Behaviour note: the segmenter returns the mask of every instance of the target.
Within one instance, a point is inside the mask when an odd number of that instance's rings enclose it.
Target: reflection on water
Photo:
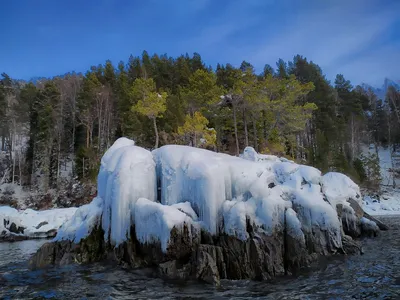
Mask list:
[[[278,279],[273,282],[231,281],[223,281],[221,289],[196,282],[171,282],[151,277],[145,270],[138,271],[124,270],[116,266],[100,264],[67,266],[62,268],[53,268],[45,270],[31,271],[27,270],[27,259],[46,241],[27,241],[12,243],[0,243],[0,299],[7,299],[177,299],[205,299],[224,298],[245,299],[249,298],[270,299],[400,299],[400,217],[387,217],[383,220],[391,226],[391,231],[383,232],[378,238],[363,240],[365,254],[361,256],[339,256],[323,260],[319,263],[318,268],[311,269],[296,277],[287,277]]]

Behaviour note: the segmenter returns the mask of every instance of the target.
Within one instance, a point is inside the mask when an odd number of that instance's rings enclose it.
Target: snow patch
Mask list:
[[[141,198],[137,200],[133,213],[135,222],[135,230],[137,239],[142,243],[160,242],[162,250],[166,253],[170,237],[171,231],[174,227],[180,232],[182,232],[185,224],[190,232],[191,229],[192,219],[185,213],[181,211],[176,207],[164,205],[144,198]]]
[[[371,196],[365,196],[363,200],[363,207],[364,211],[371,215],[400,215],[400,191],[397,189],[388,190],[383,192],[379,199]]]
[[[19,233],[18,235],[29,237],[34,237],[36,238],[49,236],[54,230],[58,230],[62,224],[72,218],[77,209],[76,207],[68,208],[56,209],[37,211],[30,209],[19,211],[13,208],[5,206],[1,206],[0,209],[0,234],[10,234],[10,226],[13,222],[18,227],[24,228],[23,233]]]
[[[326,196],[331,205],[336,208],[336,205],[340,203],[345,205],[347,200],[352,199],[356,201],[361,205],[362,204],[360,188],[347,176],[341,173],[333,172],[329,172],[322,177],[322,188],[323,192]]]
[[[95,227],[100,225],[101,216],[103,211],[103,201],[100,197],[95,197],[91,203],[82,206],[78,208],[73,216],[62,225],[53,241],[70,240],[74,242],[74,243],[78,243],[89,235]]]

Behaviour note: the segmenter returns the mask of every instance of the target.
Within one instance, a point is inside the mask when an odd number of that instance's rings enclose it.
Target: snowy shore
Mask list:
[[[71,208],[53,209],[41,211],[36,211],[31,209],[19,210],[6,206],[0,206],[0,241],[18,240],[22,239],[37,238],[43,238],[54,237],[61,226],[74,215],[77,209],[73,207]]]
[[[363,207],[364,211],[371,215],[377,216],[392,215],[400,215],[400,190],[389,189],[391,190],[385,190],[379,198],[379,200],[377,197],[365,196],[363,200]]]

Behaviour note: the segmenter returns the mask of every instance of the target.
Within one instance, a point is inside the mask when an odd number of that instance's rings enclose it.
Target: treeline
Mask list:
[[[361,145],[387,145],[394,148],[400,141],[400,93],[393,88],[389,89],[386,99],[378,99],[371,89],[355,87],[341,75],[337,75],[333,85],[327,80],[319,66],[301,56],[295,56],[291,62],[278,61],[276,68],[266,65],[262,74],[256,74],[252,65],[244,61],[238,69],[229,64],[217,66],[215,70],[205,65],[199,54],[181,56],[176,58],[154,55],[150,57],[146,51],[139,57],[130,57],[128,63],[120,62],[116,67],[108,60],[105,64],[92,67],[84,75],[73,73],[29,83],[15,80],[3,73],[0,83],[0,132],[3,167],[0,171],[0,182],[13,182],[45,190],[60,187],[63,181],[75,178],[82,180],[94,180],[98,170],[101,156],[117,137],[124,136],[134,139],[139,145],[149,148],[175,143],[207,148],[236,155],[247,146],[252,146],[259,152],[281,155],[316,167],[325,172],[331,170],[345,172],[361,183],[376,180],[376,157],[361,155]]]

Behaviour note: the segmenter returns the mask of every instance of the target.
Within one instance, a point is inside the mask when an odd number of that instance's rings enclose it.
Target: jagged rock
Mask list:
[[[359,237],[361,234],[361,230],[360,221],[361,217],[359,218],[356,216],[355,211],[352,207],[346,206],[341,205],[343,204],[338,204],[337,207],[337,211],[339,219],[341,219],[343,231],[345,234],[355,238]]]
[[[86,263],[99,261],[105,258],[106,248],[103,239],[104,233],[102,229],[96,228],[87,238],[82,240],[78,245],[70,241],[62,241],[45,243],[32,257],[29,263],[30,267],[34,269],[41,268],[52,265],[63,265],[75,262],[82,263]]]
[[[182,279],[182,280],[186,279],[190,277],[192,273],[192,265],[191,263],[183,264],[176,260],[171,260],[173,261],[169,261],[159,264],[158,269],[159,272],[161,276],[166,277],[170,279]]]
[[[307,212],[298,207],[293,206],[302,225],[304,235],[298,236],[292,234],[283,226],[276,226],[272,234],[268,235],[260,228],[248,222],[246,230],[249,236],[248,240],[241,240],[236,237],[222,234],[215,236],[193,225],[184,225],[183,229],[172,228],[167,250],[163,253],[160,241],[142,244],[137,239],[134,225],[130,230],[130,238],[115,248],[104,241],[104,231],[100,228],[95,228],[89,236],[76,244],[70,241],[64,241],[44,244],[31,260],[31,266],[37,268],[53,265],[63,265],[76,262],[83,263],[98,261],[108,258],[132,268],[155,268],[162,277],[185,280],[192,278],[219,285],[221,279],[242,279],[265,280],[286,274],[293,274],[299,269],[307,266],[320,255],[328,255],[340,252],[347,254],[362,252],[360,244],[344,233],[349,232],[357,236],[361,222],[357,218],[352,208],[345,206],[337,206],[338,217],[342,220],[343,227],[341,231],[337,232],[331,229],[324,229],[306,222]]]
[[[364,212],[362,208],[359,204],[358,202],[353,199],[348,199],[348,201],[347,201],[353,209],[358,219],[362,218],[364,216]]]
[[[218,269],[217,264],[213,257],[206,251],[204,251],[202,247],[199,247],[197,254],[196,264],[197,268],[196,273],[196,278],[211,284],[218,286],[220,285],[220,275]]]
[[[221,247],[212,245],[208,245],[200,244],[197,249],[197,254],[200,250],[201,251],[208,253],[216,263],[218,269],[219,277],[223,279],[228,278],[227,276],[226,267],[226,263],[224,257],[223,250]]]
[[[364,217],[374,222],[375,222],[379,229],[384,231],[389,230],[389,227],[381,221],[374,217],[366,213],[364,213]]]
[[[379,228],[375,222],[363,217],[361,220],[361,227],[363,236],[372,237],[376,237],[379,233]]]
[[[342,242],[344,254],[363,254],[362,248],[360,243],[357,241],[353,240],[352,236],[344,235],[342,237]]]

